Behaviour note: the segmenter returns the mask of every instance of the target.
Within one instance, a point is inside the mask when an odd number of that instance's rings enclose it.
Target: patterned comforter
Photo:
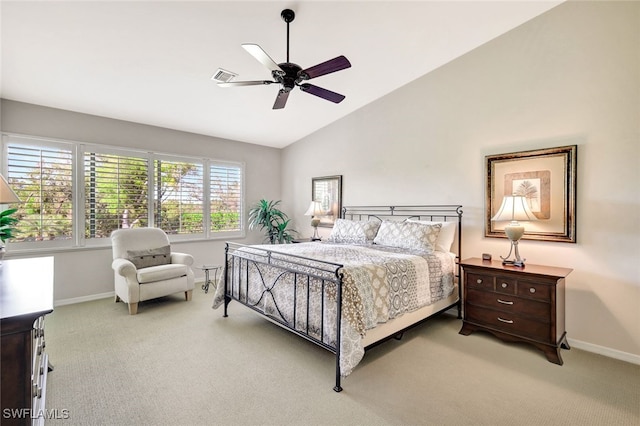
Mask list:
[[[364,354],[362,339],[366,332],[379,324],[448,297],[454,290],[454,260],[452,254],[440,252],[427,252],[372,245],[367,246],[310,242],[306,243],[273,246],[269,245],[252,246],[260,249],[271,250],[343,265],[340,271],[343,275],[342,296],[342,315],[340,338],[340,374],[346,377],[361,360]],[[248,247],[241,249],[245,257],[254,258],[257,262],[243,263],[233,275],[238,280],[249,275],[248,293],[243,284],[237,287],[242,296],[247,298],[249,303],[266,314],[335,348],[336,342],[336,284],[321,279],[323,274],[315,273],[315,264],[303,260],[296,260],[294,269],[320,278],[301,279],[299,274],[283,272],[283,268],[290,270],[292,265],[285,254],[272,253],[269,264],[259,263],[265,258]],[[221,280],[216,289],[212,308],[217,308],[224,303],[224,284]]]

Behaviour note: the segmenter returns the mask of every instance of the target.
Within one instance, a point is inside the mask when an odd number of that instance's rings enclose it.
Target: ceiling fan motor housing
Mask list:
[[[298,65],[294,63],[289,63],[287,62],[278,64],[284,73],[277,71],[273,71],[272,75],[275,80],[283,85],[285,91],[290,91],[294,88],[296,84],[303,80],[298,74],[302,71],[302,68]]]

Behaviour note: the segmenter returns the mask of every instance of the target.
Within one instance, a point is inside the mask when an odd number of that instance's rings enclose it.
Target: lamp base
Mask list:
[[[321,241],[321,239],[318,234],[317,224],[314,226],[314,222],[312,220],[312,226],[314,227],[314,234],[313,235],[311,238],[311,241]],[[319,223],[319,220],[318,221]]]
[[[526,263],[524,263],[526,259],[521,258],[519,254],[518,247],[518,241],[513,241],[512,239],[511,243],[511,247],[509,252],[507,256],[505,257],[500,256],[502,260],[502,265],[509,265],[517,267],[524,267]],[[509,259],[513,251],[514,253],[515,259],[511,260]]]
[[[518,267],[525,267],[525,263],[523,262],[527,259],[513,260],[507,260],[503,258],[502,264],[504,265],[508,265]]]

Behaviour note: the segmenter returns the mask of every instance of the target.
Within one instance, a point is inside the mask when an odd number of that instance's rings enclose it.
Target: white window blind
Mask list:
[[[85,238],[109,238],[113,230],[124,228],[144,227],[148,226],[148,162],[146,158],[116,155],[93,152],[84,152],[85,213]]]
[[[23,203],[12,206],[19,209],[15,217],[19,219],[12,242],[28,242],[62,240],[72,239],[73,223],[73,189],[72,166],[72,151],[68,149],[13,143],[9,143],[7,147],[8,166],[7,171],[7,181]]]
[[[241,163],[204,159],[161,153],[142,152],[125,148],[8,134],[2,134],[0,170],[23,202],[8,206],[19,209],[14,216],[19,219],[14,236],[9,242],[11,249],[49,249],[59,247],[108,246],[111,233],[115,229],[153,226],[161,228],[168,233],[171,241],[207,238],[230,238],[243,237],[244,167]]]
[[[242,231],[242,168],[234,165],[213,164],[210,168],[210,195],[211,229],[212,232],[232,231]]]
[[[203,180],[203,163],[176,161],[157,159],[154,162],[154,220],[155,226],[160,228],[169,234],[200,234],[204,233],[203,210],[204,185]]]

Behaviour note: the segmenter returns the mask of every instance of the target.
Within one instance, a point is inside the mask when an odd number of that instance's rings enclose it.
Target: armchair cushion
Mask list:
[[[170,246],[167,245],[162,247],[142,250],[127,250],[127,259],[131,261],[136,267],[138,269],[167,264],[171,263],[171,257]]]
[[[161,265],[139,269],[137,272],[137,279],[140,284],[144,284],[159,281],[167,280],[180,277],[187,275],[188,267],[187,265],[179,264],[167,264]]]

